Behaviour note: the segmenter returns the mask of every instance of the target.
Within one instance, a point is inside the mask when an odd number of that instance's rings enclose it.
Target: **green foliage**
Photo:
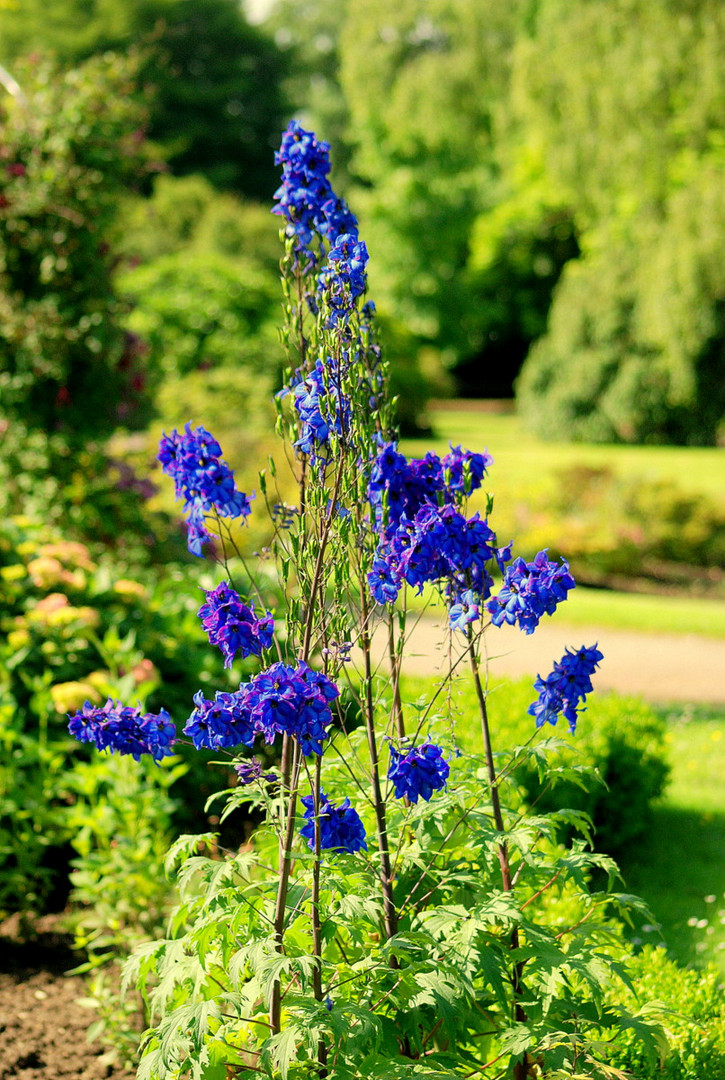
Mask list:
[[[120,191],[138,176],[142,165],[138,132],[145,115],[134,86],[139,60],[106,54],[59,75],[46,63],[30,63],[16,73],[23,85],[23,96],[3,96],[0,110],[5,176],[0,204],[0,387],[3,413],[37,429],[60,430],[70,439],[107,430],[122,420],[129,422],[143,397],[143,373],[135,349],[121,329],[122,308],[112,285],[113,254],[107,244]]]
[[[627,962],[628,973],[640,997],[649,997],[659,1001],[670,1011],[662,1018],[669,1043],[667,1056],[662,1064],[648,1060],[633,1037],[628,1034],[614,1044],[611,1062],[614,1066],[627,1070],[640,1080],[719,1080],[725,1079],[725,1012],[720,975],[712,966],[703,971],[683,969],[667,957],[664,950],[648,947]]]
[[[623,953],[615,928],[601,913],[614,913],[623,899],[585,888],[586,875],[598,864],[610,872],[608,859],[590,854],[578,843],[566,854],[552,842],[562,823],[575,821],[567,812],[537,817],[508,833],[514,863],[519,866],[516,900],[500,893],[496,834],[482,787],[484,772],[479,758],[466,755],[452,759],[450,790],[415,806],[389,803],[388,824],[396,865],[395,894],[401,917],[397,934],[387,942],[380,931],[382,913],[374,867],[362,856],[326,855],[320,905],[324,933],[322,962],[324,1003],[311,998],[310,925],[301,910],[311,887],[312,857],[297,852],[295,883],[288,901],[284,955],[276,953],[270,934],[277,876],[265,865],[274,860],[278,841],[271,824],[256,829],[252,851],[211,858],[203,850],[208,837],[182,837],[170,854],[169,864],[177,869],[181,901],[171,918],[169,937],[139,949],[126,966],[127,981],[137,980],[157,1023],[146,1035],[139,1076],[167,1078],[208,1063],[260,1066],[265,1076],[300,1077],[311,1074],[320,1037],[329,1042],[339,1077],[454,1077],[499,1054],[506,1060],[545,1045],[552,1065],[568,1061],[572,1047],[586,1048],[589,1033],[603,1023],[610,1037],[635,1014],[602,1007],[597,987],[605,972],[616,979]],[[350,788],[350,771],[365,767],[364,732],[337,738],[337,752],[326,764],[326,791],[338,801]],[[522,943],[513,957],[526,965],[528,1019],[525,1025],[506,1018],[510,936],[515,927]],[[275,980],[282,977],[286,1024],[280,1036],[268,1033],[264,1011]],[[400,1072],[399,1039],[409,1038],[412,1053],[425,1053],[425,1062]],[[579,1020],[572,1030],[565,1020],[571,988],[576,987]],[[239,789],[231,795],[231,807],[262,800]],[[587,922],[587,934],[578,931],[579,920]],[[542,886],[547,901],[535,902]]]
[[[279,259],[279,221],[269,211],[268,206],[251,202],[229,193],[218,193],[203,175],[197,174],[181,177],[162,174],[156,177],[149,197],[127,197],[120,206],[114,243],[121,256],[132,265],[146,263],[165,255],[177,254],[191,247],[195,253],[240,257],[258,266],[263,280],[272,272],[277,276]],[[274,299],[278,306],[277,292]]]
[[[134,1064],[140,1040],[140,999],[119,996],[119,965],[142,941],[159,935],[174,893],[164,875],[164,856],[173,836],[173,819],[179,807],[168,791],[188,767],[165,760],[162,765],[107,755],[88,763],[77,762],[68,781],[74,800],[66,815],[75,856],[70,877],[75,944],[88,958],[76,971],[87,975],[88,1002],[97,1014],[87,1036],[109,1043],[128,1065]]]
[[[182,584],[189,575],[169,567],[163,575],[139,573],[125,579],[107,558],[98,561],[84,544],[63,539],[54,529],[19,518],[9,518],[0,527],[0,589],[3,640],[0,650],[0,681],[3,763],[0,773],[2,812],[0,819],[0,909],[38,910],[50,900],[62,902],[67,886],[68,843],[77,820],[78,776],[86,776],[86,785],[94,783],[115,767],[102,759],[87,767],[67,731],[67,713],[81,707],[85,700],[100,704],[109,696],[139,698],[157,709],[159,698],[177,720],[188,715],[190,697],[201,687],[218,686],[224,677],[221,656],[200,647],[206,640],[196,615],[199,603],[194,581]],[[180,800],[175,828],[199,824],[187,792],[211,794],[216,781],[206,768],[206,758],[193,755],[193,769],[178,784]],[[157,783],[142,798],[155,798],[160,789]],[[141,813],[142,807],[129,805],[128,814]]]
[[[515,104],[524,128],[538,132],[549,177],[569,201],[582,234],[583,258],[568,266],[554,300],[548,334],[532,349],[517,390],[527,420],[540,434],[592,441],[654,441],[706,445],[715,443],[725,404],[721,367],[725,327],[722,309],[722,265],[716,251],[724,227],[722,122],[725,100],[718,72],[725,54],[725,23],[721,6],[706,0],[697,4],[619,0],[602,12],[586,2],[564,8],[554,1],[540,5],[533,41],[517,43],[514,66]],[[584,52],[575,43],[583,39],[591,44]]]
[[[276,292],[273,280],[265,279],[258,268],[218,254],[195,255],[192,262],[187,251],[161,257],[144,266],[128,270],[118,278],[118,286],[132,301],[134,309],[128,319],[128,327],[145,341],[151,353],[151,363],[157,375],[179,377],[193,372],[238,364],[249,369],[264,381],[268,394],[282,361],[276,331],[269,318]]]
[[[565,729],[558,733],[556,751],[550,754],[550,768],[545,782],[541,780],[535,758],[521,760],[514,773],[525,800],[543,812],[552,812],[566,806],[586,814],[594,825],[597,849],[619,858],[644,839],[651,821],[652,803],[662,794],[670,771],[665,745],[665,723],[652,708],[639,699],[611,694],[597,694],[589,701],[573,737]],[[536,695],[529,679],[495,682],[487,700],[492,723],[503,744],[523,743],[534,737],[534,748],[552,734],[548,727],[535,735],[527,708]],[[476,745],[480,737],[480,721],[473,689],[460,682],[452,702],[457,713],[457,730],[462,746],[467,750]],[[585,770],[591,778],[586,784],[567,773],[572,768]]]
[[[275,180],[272,151],[283,123],[286,106],[280,94],[285,69],[281,55],[266,35],[248,24],[239,5],[232,0],[131,0],[119,5],[107,0],[95,0],[90,6],[82,0],[59,0],[50,14],[41,0],[25,0],[18,11],[14,5],[0,10],[0,56],[6,63],[31,52],[52,50],[63,64],[73,64],[90,56],[142,44],[145,50],[142,80],[155,88],[149,132],[168,165],[178,174],[202,172],[217,186],[235,189],[253,197],[267,196]]]

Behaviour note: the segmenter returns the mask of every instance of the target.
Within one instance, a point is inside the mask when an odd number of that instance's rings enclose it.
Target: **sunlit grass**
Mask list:
[[[682,597],[669,597],[578,587],[568,594],[566,603],[557,610],[557,623],[581,626],[605,627],[649,633],[696,635],[720,639],[725,638],[725,602],[711,599]],[[429,611],[431,615],[437,615],[440,602],[432,588],[426,588],[420,596],[413,589],[408,590],[406,605],[411,612]]]
[[[627,889],[642,896],[648,902],[666,943],[675,958],[682,963],[698,963],[714,959],[725,976],[725,863],[722,856],[725,849],[725,797],[723,785],[725,774],[725,710],[686,707],[668,715],[667,737],[672,768],[671,780],[664,797],[656,807],[646,843],[622,864]],[[659,936],[657,930],[638,929],[638,937],[655,943]]]
[[[721,501],[725,487],[725,452],[720,448],[653,446],[598,445],[543,441],[528,432],[518,416],[460,408],[431,410],[433,438],[403,441],[404,453],[419,455],[429,449],[444,454],[450,443],[463,445],[471,450],[479,450],[486,446],[495,459],[490,475],[491,486],[500,502],[529,490],[556,483],[557,473],[573,466],[608,467],[622,477],[674,481],[685,490],[703,493]]]

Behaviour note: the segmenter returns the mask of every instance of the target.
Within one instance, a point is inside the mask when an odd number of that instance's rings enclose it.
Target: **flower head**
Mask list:
[[[537,677],[534,687],[539,693],[538,699],[529,706],[527,712],[535,717],[537,728],[547,722],[555,726],[560,714],[568,721],[571,733],[575,732],[579,709],[576,707],[592,690],[591,676],[604,656],[595,645],[590,647],[583,646],[575,652],[568,650],[546,678]]]
[[[236,654],[240,651],[242,660],[251,655],[258,655],[271,646],[275,620],[269,611],[260,619],[256,618],[253,604],[246,605],[225,580],[215,590],[205,591],[206,601],[199,610],[198,614],[211,644],[216,645],[221,649],[226,667],[230,667]]]
[[[491,614],[491,622],[498,627],[505,622],[511,625],[517,624],[525,633],[532,634],[544,614],[553,614],[558,604],[566,599],[568,591],[576,586],[565,559],[559,564],[548,560],[546,549],[538,553],[533,561],[525,562],[520,556],[506,569],[503,587],[497,595],[487,602],[486,607]]]
[[[142,714],[140,708],[129,707],[109,698],[102,707],[97,707],[86,701],[81,709],[69,715],[68,729],[71,735],[82,742],[92,742],[100,751],[105,749],[122,754],[129,754],[138,761],[141,755],[150,754],[156,762],[173,753],[172,747],[176,736],[176,729],[168,713],[163,709],[157,714],[150,713]]]
[[[348,798],[336,806],[320,791],[320,806],[319,821],[321,850],[344,851],[351,853],[367,849],[365,829],[357,812],[351,806]],[[311,795],[300,799],[305,808],[305,822],[299,833],[308,840],[308,846],[314,850],[315,846],[315,820],[314,797]]]
[[[212,538],[205,525],[205,513],[216,513],[223,517],[235,518],[248,516],[251,512],[250,498],[236,488],[233,473],[221,456],[221,448],[215,438],[201,425],[194,430],[188,422],[182,435],[175,430],[169,435],[164,434],[160,442],[158,457],[164,470],[174,481],[177,500],[184,498],[184,510],[188,515],[188,549],[200,557],[203,545]]]
[[[393,782],[397,799],[406,797],[413,803],[417,803],[419,797],[428,802],[434,791],[445,788],[450,769],[442,754],[442,749],[434,744],[427,742],[418,747],[414,747],[404,752],[397,749],[391,744],[390,749],[390,764],[387,777]]]

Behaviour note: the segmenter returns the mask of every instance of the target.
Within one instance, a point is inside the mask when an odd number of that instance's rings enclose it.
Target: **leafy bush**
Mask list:
[[[558,473],[558,482],[538,498],[534,494],[529,505],[516,507],[517,530],[522,546],[535,552],[545,536],[552,552],[566,554],[576,578],[583,583],[599,584],[620,576],[700,583],[704,587],[719,580],[718,571],[725,568],[725,507],[702,494],[685,492],[675,480],[651,480],[644,477],[620,477],[607,467],[574,466]]]
[[[142,170],[140,131],[144,115],[133,81],[138,69],[137,59],[106,54],[59,75],[49,64],[28,64],[17,74],[24,87],[24,96],[3,95],[0,104],[4,173],[0,210],[0,387],[3,413],[41,430],[62,430],[69,441],[110,429],[121,420],[130,421],[143,400],[144,374],[134,342],[125,335],[121,327],[122,307],[111,282],[115,256],[108,243],[120,193]]]
[[[517,397],[523,417],[540,437],[596,442],[716,444],[725,409],[725,391],[721,374],[725,326],[722,302],[724,279],[714,237],[722,233],[725,205],[722,167],[713,166],[699,174],[691,189],[673,193],[664,221],[639,221],[626,241],[602,239],[585,258],[568,264],[554,297],[547,334],[534,345],[517,382]]]
[[[598,693],[590,702],[578,725],[575,739],[558,731],[560,744],[551,756],[552,771],[545,785],[540,781],[535,764],[522,760],[514,772],[525,801],[546,814],[564,806],[586,813],[594,824],[597,849],[618,857],[646,836],[653,801],[663,793],[669,772],[665,744],[665,722],[641,699]],[[489,713],[504,745],[524,744],[531,736],[531,719],[526,710],[536,696],[529,678],[516,681],[496,681],[488,699]],[[457,687],[454,703],[459,715],[457,730],[463,747],[470,750],[479,737],[478,707],[472,688]],[[585,787],[567,778],[557,777],[557,768],[565,772],[572,764],[581,767],[591,777]],[[551,733],[542,729],[535,738],[537,742]]]
[[[0,818],[0,910],[39,908],[49,901],[60,904],[67,893],[68,847],[78,797],[76,767],[82,775],[98,767],[97,784],[109,767],[102,761],[86,767],[67,731],[67,714],[88,700],[99,704],[109,696],[139,698],[153,707],[160,693],[173,716],[184,717],[195,690],[225,681],[221,658],[199,647],[206,640],[196,615],[200,594],[192,577],[170,566],[165,572],[124,577],[107,557],[98,560],[86,545],[62,539],[55,529],[28,520],[10,518],[0,523],[0,592],[3,639],[0,649],[0,737],[4,750],[0,776],[2,807]],[[193,809],[187,792],[211,794],[217,778],[207,770],[208,756],[193,755],[194,769],[180,780],[175,829],[206,823]]]
[[[666,1057],[661,1063],[647,1057],[632,1035],[627,1033],[614,1044],[610,1059],[611,1065],[627,1070],[638,1080],[725,1080],[725,1007],[720,973],[713,966],[702,970],[683,969],[667,957],[664,949],[648,947],[627,962],[628,973],[641,999],[648,998],[660,1001],[668,1011],[663,1018],[669,1045]],[[629,1002],[635,1002],[634,995],[628,995]]]
[[[248,366],[271,385],[279,377],[282,361],[275,324],[270,323],[270,314],[279,306],[274,279],[263,274],[258,267],[214,253],[189,257],[188,252],[170,254],[125,272],[118,279],[118,287],[127,294],[135,307],[128,319],[128,328],[147,343],[152,355],[152,368],[162,376],[181,376],[198,370],[233,365]]]
[[[141,998],[121,997],[119,964],[145,939],[159,937],[173,899],[173,890],[164,873],[164,854],[173,837],[173,822],[179,804],[168,792],[188,766],[166,760],[160,766],[145,760],[106,756],[92,761],[75,763],[67,784],[75,799],[66,813],[71,845],[76,853],[70,878],[72,915],[76,946],[88,959],[75,970],[87,975],[86,986],[97,1017],[87,1036],[109,1043],[126,1064],[133,1064],[144,1023]]]

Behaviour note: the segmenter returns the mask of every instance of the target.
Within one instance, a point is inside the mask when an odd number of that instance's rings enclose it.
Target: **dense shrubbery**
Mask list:
[[[200,596],[188,571],[170,568],[162,574],[136,571],[126,578],[106,556],[98,562],[88,547],[45,525],[11,517],[0,526],[0,588],[3,640],[0,650],[0,684],[4,762],[0,771],[3,807],[0,823],[0,909],[39,909],[55,890],[57,901],[67,893],[68,844],[78,818],[73,809],[77,796],[74,764],[78,752],[67,731],[67,712],[89,701],[101,704],[108,696],[137,698],[153,706],[161,686],[165,704],[178,715],[183,712],[196,689],[225,680],[220,658],[198,646],[205,640],[196,615]],[[184,782],[191,790],[212,792],[201,762]],[[175,827],[198,820],[188,816],[188,805],[180,802]],[[92,768],[106,769],[104,762],[96,762]]]
[[[47,64],[27,64],[19,74],[24,94],[0,99],[4,175],[0,206],[0,383],[2,414],[45,431],[61,430],[71,442],[141,418],[138,406],[143,403],[144,375],[135,343],[122,330],[122,307],[113,286],[114,255],[108,243],[120,193],[138,176],[142,167],[140,129],[144,116],[133,81],[139,67],[136,60],[108,54],[60,74]]]
[[[705,588],[720,583],[725,565],[725,508],[706,495],[686,491],[676,479],[651,480],[644,477],[619,477],[608,467],[574,466],[560,472],[545,494],[532,493],[530,499],[517,507],[515,525],[522,544],[533,551],[545,542],[559,555],[565,551],[579,582],[605,585],[613,580],[639,578]]]
[[[619,858],[634,843],[641,841],[646,834],[651,815],[652,804],[663,792],[669,771],[665,745],[665,724],[643,700],[611,694],[597,694],[588,704],[585,723],[579,725],[576,736],[561,743],[551,757],[552,771],[543,785],[534,763],[521,760],[514,774],[524,800],[545,813],[564,806],[583,811],[595,825],[597,849]],[[505,745],[523,745],[532,736],[527,709],[534,698],[530,679],[492,683],[488,704],[491,720]],[[476,746],[480,724],[474,691],[459,680],[452,701],[460,743],[465,750]],[[566,773],[567,768],[574,765],[591,770],[585,785]],[[536,735],[538,740],[551,732],[545,730]],[[415,685],[405,686],[408,694],[415,690]]]
[[[628,973],[639,995],[644,995],[662,1002],[670,1012],[664,1017],[669,1046],[667,1056],[660,1062],[647,1057],[632,1035],[626,1035],[622,1044],[613,1050],[612,1065],[625,1070],[639,1080],[725,1080],[725,1006],[723,1002],[721,974],[712,965],[703,971],[685,970],[667,957],[664,949],[648,947],[628,961]],[[634,994],[629,999],[634,1003]]]

